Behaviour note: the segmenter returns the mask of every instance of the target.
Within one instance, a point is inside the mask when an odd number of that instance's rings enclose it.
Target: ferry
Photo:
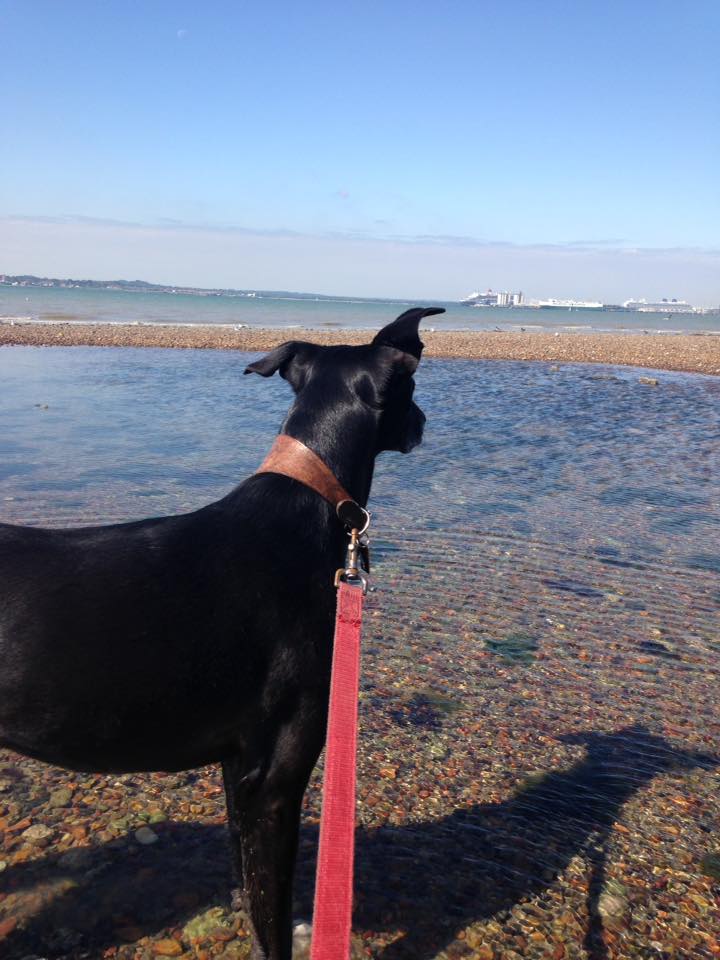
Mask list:
[[[533,306],[542,309],[569,310],[569,311],[580,310],[602,310],[604,305],[601,302],[558,299],[551,298],[551,299],[537,301]]]

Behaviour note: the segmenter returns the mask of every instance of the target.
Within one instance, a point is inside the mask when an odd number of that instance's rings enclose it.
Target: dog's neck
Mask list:
[[[287,434],[281,433],[276,438],[270,451],[256,473],[278,473],[297,480],[316,492],[331,504],[336,510],[341,503],[352,499],[348,491],[342,486],[324,461],[303,443]]]
[[[365,507],[369,497],[373,475],[376,450],[377,425],[369,422],[365,411],[358,411],[345,416],[337,423],[327,417],[327,411],[322,417],[293,406],[280,432],[289,435],[304,444],[323,461],[340,484],[359,505]]]

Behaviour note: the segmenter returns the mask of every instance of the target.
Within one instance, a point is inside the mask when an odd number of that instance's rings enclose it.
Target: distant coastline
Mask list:
[[[595,313],[612,313],[627,312],[680,314],[693,313],[720,317],[720,307],[692,307],[687,303],[688,309],[678,310],[677,304],[686,302],[673,300],[649,302],[641,300],[618,304],[557,299],[538,300],[523,298],[523,294],[495,293],[488,291],[484,294],[475,293],[457,300],[366,297],[251,288],[209,288],[151,283],[143,280],[96,280],[0,274],[0,287],[51,290],[87,290],[247,300],[259,299],[335,303],[378,304],[414,304],[477,307],[497,307],[508,310],[520,309],[564,311],[571,313],[591,310]],[[638,305],[629,307],[630,302]]]
[[[143,280],[86,280],[80,279],[39,277],[32,275],[14,275],[0,274],[0,286],[53,289],[82,289],[182,295],[199,297],[256,298],[284,299],[335,302],[384,303],[396,303],[421,302],[408,299],[346,296],[278,290],[219,288],[208,288],[151,283]],[[447,301],[423,299],[423,303],[432,304],[443,303]]]

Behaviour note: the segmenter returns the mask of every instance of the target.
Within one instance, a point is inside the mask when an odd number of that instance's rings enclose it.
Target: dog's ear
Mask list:
[[[257,373],[264,377],[269,377],[279,370],[281,376],[289,382],[295,391],[300,390],[305,378],[305,371],[311,358],[320,348],[313,344],[301,341],[290,341],[280,345],[264,357],[248,365],[243,373]]]
[[[418,330],[420,321],[425,317],[445,312],[444,308],[434,307],[436,308],[412,308],[406,311],[379,332],[372,341],[374,345],[384,345],[392,347],[415,359],[413,371],[418,365],[424,345],[419,337]],[[412,366],[411,360],[407,366]]]

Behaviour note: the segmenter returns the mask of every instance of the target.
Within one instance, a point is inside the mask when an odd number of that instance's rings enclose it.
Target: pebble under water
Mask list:
[[[662,372],[627,368],[427,359],[418,370],[416,400],[429,416],[424,444],[410,455],[384,454],[379,460],[372,494],[374,566],[363,637],[354,956],[387,960],[577,958],[592,960],[720,957],[720,379]],[[248,957],[247,921],[229,902],[230,870],[220,776],[216,767],[179,774],[104,776],[73,774],[0,751],[0,954],[4,958]],[[209,351],[6,348],[0,352],[0,522],[58,525],[110,522],[193,509],[223,495],[260,464],[292,398],[283,381],[241,376],[249,355]],[[305,798],[294,915],[310,919],[319,812],[320,764]]]

